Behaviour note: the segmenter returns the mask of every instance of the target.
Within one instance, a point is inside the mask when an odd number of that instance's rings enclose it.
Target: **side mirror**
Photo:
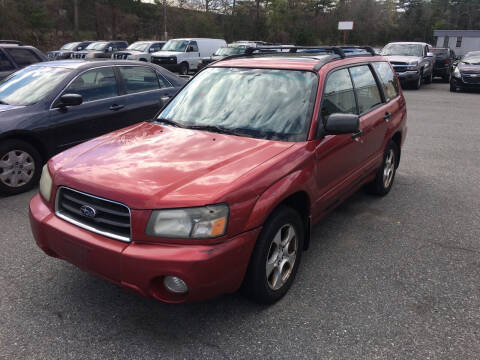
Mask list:
[[[83,99],[82,95],[70,93],[71,94],[65,94],[60,97],[55,107],[59,108],[63,108],[69,106],[77,106],[83,103]]]
[[[434,57],[434,53],[430,52],[428,52],[427,55],[427,57]]]
[[[151,53],[155,52],[155,48],[151,47],[153,48],[149,48],[149,53]]]
[[[112,50],[114,49],[110,46],[111,47],[108,47],[107,51],[110,52],[114,51]]]
[[[347,134],[351,134],[359,132],[359,116],[354,114],[333,113],[329,116],[326,121],[325,128],[326,133],[332,135]]]

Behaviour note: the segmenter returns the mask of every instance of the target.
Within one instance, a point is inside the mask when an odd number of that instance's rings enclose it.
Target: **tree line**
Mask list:
[[[49,50],[57,47],[63,43],[76,40],[119,39],[131,42],[142,39],[163,39],[165,26],[164,17],[166,11],[166,26],[169,38],[189,36],[223,38],[230,42],[237,40],[261,40],[279,43],[305,45],[338,44],[343,42],[343,35],[337,30],[338,21],[355,21],[354,30],[348,33],[348,43],[380,46],[390,41],[433,41],[433,29],[474,29],[480,25],[480,0],[165,0],[0,0],[0,39],[15,39],[38,47],[43,50]]]

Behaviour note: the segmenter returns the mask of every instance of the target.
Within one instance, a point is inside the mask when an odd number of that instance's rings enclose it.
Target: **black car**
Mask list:
[[[76,60],[64,60],[31,65],[11,75],[0,82],[0,194],[8,195],[22,192],[30,188],[38,181],[42,166],[52,155],[70,147],[102,134],[153,118],[167,100],[175,94],[185,81],[159,66],[146,62],[106,60],[102,62],[95,62]]]
[[[128,42],[124,41],[98,41],[90,44],[85,48],[85,51],[78,51],[72,54],[72,59],[100,59],[111,58],[114,53],[125,50],[128,46]]]
[[[12,73],[26,66],[40,62],[47,61],[47,58],[37,49],[31,46],[27,46],[20,42],[8,40],[0,40],[0,80],[6,77]]]
[[[46,54],[48,59],[51,60],[57,60],[70,59],[73,53],[76,52],[84,50],[87,46],[94,42],[92,41],[83,41],[81,42],[71,42],[63,45],[59,50],[55,51],[51,51]]]
[[[445,82],[449,82],[452,66],[456,59],[456,56],[454,51],[448,48],[435,48],[431,50],[435,54],[436,58],[433,77],[441,77]]]
[[[211,63],[222,59],[228,56],[235,55],[244,54],[248,46],[242,45],[237,46],[231,45],[229,46],[220,47],[212,56],[202,58],[198,63],[197,69],[199,70]]]
[[[456,92],[457,90],[480,89],[480,51],[474,51],[466,54],[455,64],[453,72],[450,79],[450,92]]]

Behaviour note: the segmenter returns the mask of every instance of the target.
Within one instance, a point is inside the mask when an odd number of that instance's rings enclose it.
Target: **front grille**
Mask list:
[[[462,74],[462,79],[464,83],[471,84],[480,84],[480,74]]]
[[[159,65],[164,64],[176,64],[176,58],[160,57],[152,57],[151,59],[152,63],[159,64]]]
[[[72,58],[77,59],[83,59],[87,56],[86,55],[85,53],[74,53],[73,55],[72,53]]]
[[[114,55],[113,53],[113,58],[119,60],[126,60],[130,54],[124,53],[115,53]]]
[[[397,73],[399,72],[403,72],[407,71],[407,66],[406,64],[391,62],[393,63],[391,63],[394,68],[394,69]]]
[[[105,199],[64,187],[60,187],[57,192],[56,201],[56,214],[61,218],[80,227],[96,233],[122,241],[129,242],[131,238],[131,226],[130,211],[128,207],[120,203]]]

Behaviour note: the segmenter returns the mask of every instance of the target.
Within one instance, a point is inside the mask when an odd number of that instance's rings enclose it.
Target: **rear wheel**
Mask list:
[[[38,182],[41,172],[42,163],[40,154],[32,145],[20,140],[5,140],[0,146],[0,195],[11,195],[20,193],[29,190]]]
[[[367,185],[367,191],[373,194],[383,196],[388,194],[393,184],[399,157],[399,149],[396,143],[390,140],[386,148],[384,155],[383,161],[381,166],[378,170],[375,179],[371,183]]]
[[[290,287],[295,277],[300,261],[303,247],[305,230],[302,219],[296,210],[286,206],[282,206],[276,209],[267,221],[256,243],[242,287],[243,292],[250,298],[256,302],[266,304],[274,303],[284,296]]]

